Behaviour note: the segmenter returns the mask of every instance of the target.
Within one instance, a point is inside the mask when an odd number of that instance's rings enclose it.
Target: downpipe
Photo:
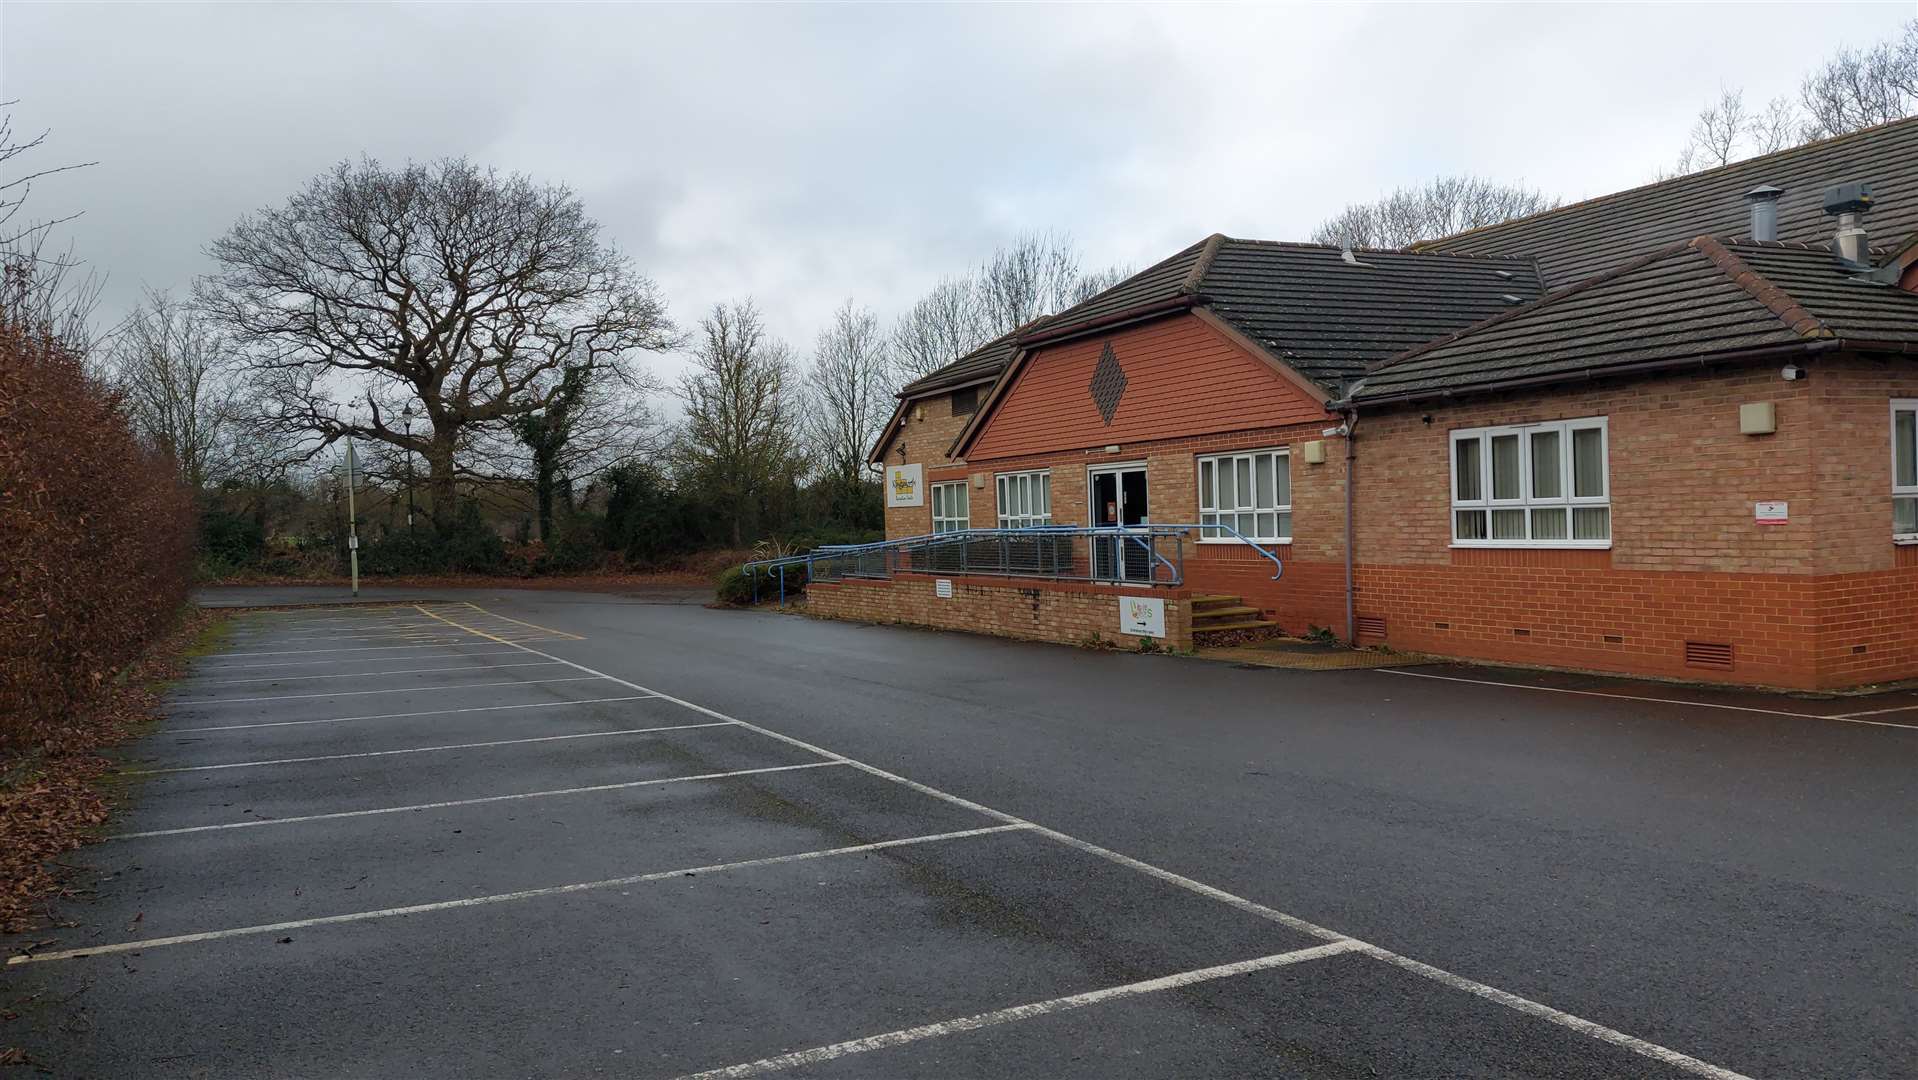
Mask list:
[[[1346,447],[1344,556],[1345,568],[1345,597],[1346,639],[1348,646],[1356,648],[1355,587],[1355,492],[1357,480],[1356,463],[1357,459],[1356,446],[1358,415],[1355,407],[1345,411]]]

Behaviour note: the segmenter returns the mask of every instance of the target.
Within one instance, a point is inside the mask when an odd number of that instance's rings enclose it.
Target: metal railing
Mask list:
[[[1274,552],[1225,525],[1155,524],[1130,527],[1037,526],[1017,529],[969,529],[856,545],[826,545],[804,554],[749,562],[742,567],[751,578],[756,602],[760,574],[777,585],[780,602],[785,603],[788,571],[803,570],[806,581],[837,581],[847,579],[889,579],[899,572],[1128,584],[1152,587],[1174,587],[1184,583],[1184,543],[1189,534],[1234,537],[1275,565],[1273,580],[1281,578],[1284,564]]]

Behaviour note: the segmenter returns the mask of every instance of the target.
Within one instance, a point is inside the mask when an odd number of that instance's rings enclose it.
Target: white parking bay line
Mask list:
[[[895,1047],[928,1038],[940,1037],[1211,981],[1316,960],[1361,949],[1360,943],[1349,939],[1234,963],[1220,965],[895,1031],[687,1075],[679,1080],[719,1080],[753,1076],[821,1063],[855,1054]]]
[[[1357,941],[1340,933],[1176,873],[907,778],[779,732],[597,670],[523,645],[516,646],[526,653],[561,661],[572,667],[641,692],[658,694],[661,698],[716,719],[733,721],[745,728],[896,783],[951,804],[964,807],[1113,862],[1331,942]],[[1478,993],[1470,988],[1481,987],[1497,996],[1478,995],[1518,1011],[1627,1049],[1711,1080],[1750,1080],[1740,1074],[1535,1002],[1368,944],[1364,952],[1452,988]],[[496,641],[505,641],[479,631],[469,631]]]
[[[418,662],[429,658],[409,656],[367,658],[363,657],[309,661],[287,661],[226,665],[208,669],[208,674],[236,670],[316,666],[336,666],[359,663],[377,663],[386,661]],[[515,650],[501,650],[492,652],[470,653],[458,653],[454,656],[477,658],[496,656],[519,655]],[[379,674],[378,669],[362,674]]]
[[[70,959],[88,956],[139,951],[166,946],[287,931],[323,925],[356,922],[526,900],[684,877],[805,861],[1008,832],[1028,827],[1017,825],[999,825],[740,861],[639,874],[623,877],[475,897],[158,938],[7,957],[7,966]]]
[[[1623,694],[1469,678],[1387,668],[1376,669],[1387,674],[1521,690],[1526,690],[1631,701],[1745,712],[1802,719],[1830,720],[1884,727],[1918,730],[1918,725],[1859,719],[1872,713],[1831,715],[1779,710],[1750,706]]]
[[[191,732],[210,732],[340,723],[353,721],[409,718],[520,709],[554,708],[558,707],[656,699],[659,695],[647,693],[613,697],[463,708],[284,721],[220,725],[167,729],[164,734],[179,734]]]
[[[602,738],[656,732],[697,729],[733,725],[736,721],[716,721],[693,724],[673,725],[611,731],[578,733],[375,751],[297,757],[193,766],[182,766],[151,769],[125,770],[122,775],[154,775],[282,765],[288,764],[400,755],[594,738]]]
[[[225,653],[212,659],[227,659],[239,657],[297,655],[310,655],[326,653],[384,651],[395,651],[428,648],[447,648],[474,644],[468,637],[450,636],[428,644],[362,646],[322,649],[252,650]]]
[[[596,681],[597,677],[581,676],[532,680],[510,680],[451,685],[406,687],[374,690],[348,691],[334,691],[313,693],[215,698],[179,699],[168,703],[169,707],[315,698],[325,698],[400,693],[413,693],[443,690],[457,690],[509,685],[528,686],[580,681]]]
[[[470,665],[406,669],[393,669],[371,672],[356,672],[301,675],[286,675],[198,681],[196,685],[212,686],[267,682],[279,682],[358,677],[362,678],[387,675],[457,671],[483,671],[534,666],[555,666],[549,661],[532,661],[518,663]]]
[[[151,830],[111,835],[104,840],[126,840],[381,815],[531,799],[613,791],[707,780],[713,780],[780,772],[840,766],[841,762],[819,761],[788,765],[567,788],[489,796],[383,808],[272,818],[264,818],[209,825]]]

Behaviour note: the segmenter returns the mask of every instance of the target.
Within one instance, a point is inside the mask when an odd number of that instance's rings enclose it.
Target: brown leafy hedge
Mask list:
[[[58,338],[0,312],[0,761],[33,752],[55,755],[83,750],[95,741],[84,716],[122,670],[175,621],[187,594],[195,523],[191,498],[177,480],[170,460],[145,446],[136,435],[116,390],[88,371],[85,358]]]

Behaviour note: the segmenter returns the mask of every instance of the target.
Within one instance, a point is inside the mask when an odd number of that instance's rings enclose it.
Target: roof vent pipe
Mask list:
[[[1768,185],[1762,185],[1747,192],[1744,197],[1750,203],[1750,240],[1768,242],[1777,240],[1777,202],[1784,189]]]
[[[1862,217],[1873,207],[1874,199],[1870,184],[1865,182],[1854,182],[1831,187],[1824,193],[1823,206],[1825,214],[1837,216],[1838,227],[1833,239],[1833,250],[1836,258],[1844,266],[1863,269],[1869,267],[1868,234],[1862,224]]]

